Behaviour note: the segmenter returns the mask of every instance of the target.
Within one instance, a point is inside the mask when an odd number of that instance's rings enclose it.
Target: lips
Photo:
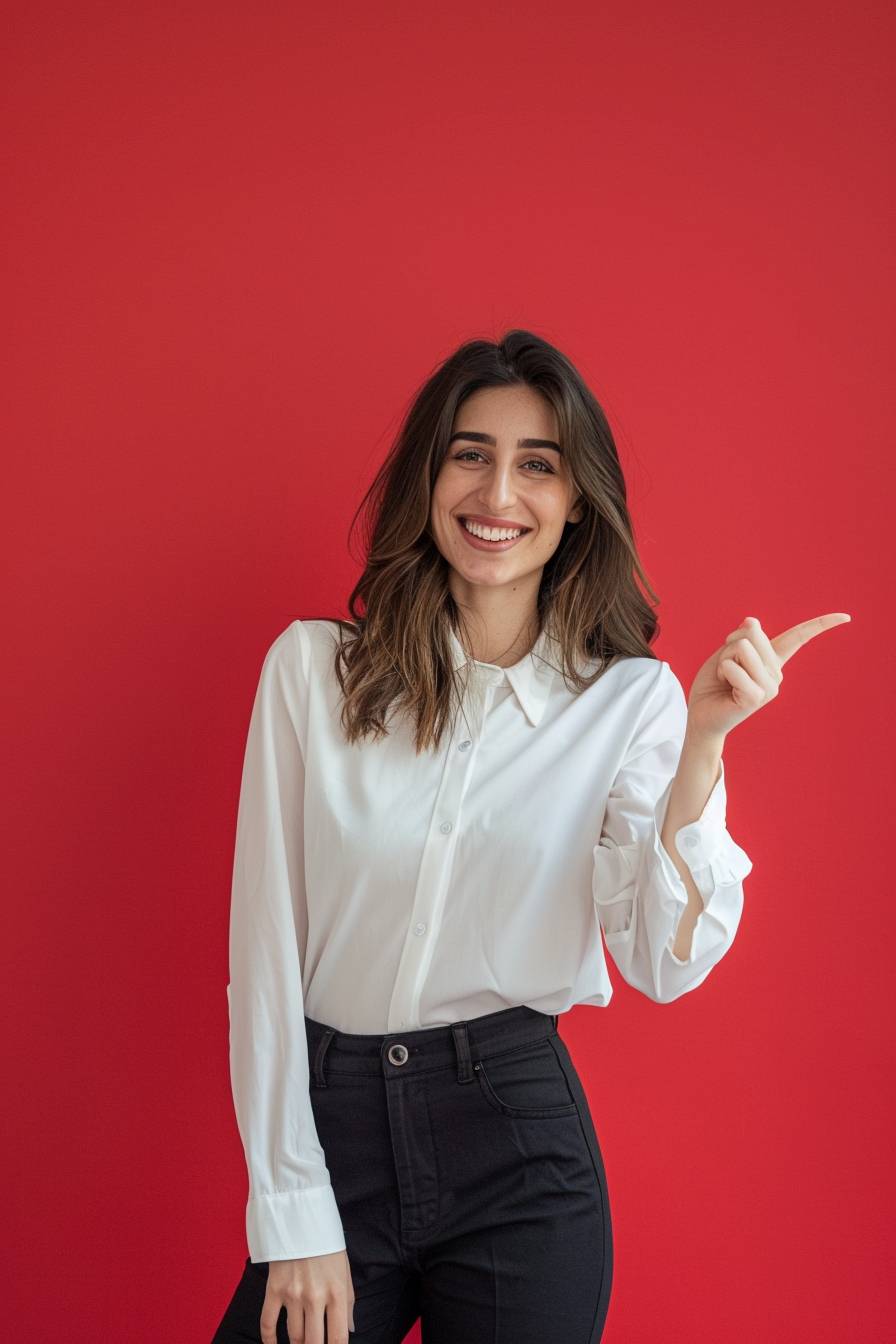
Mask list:
[[[522,530],[523,533],[532,529],[511,520],[502,520],[484,521],[480,518],[473,516],[459,515],[461,523],[468,521],[480,526],[501,529]]]
[[[521,541],[532,529],[528,528],[523,528],[519,536],[499,541],[489,541],[472,534],[466,527],[463,518],[459,516],[457,521],[462,534],[468,544],[475,549],[486,551],[502,551],[510,549]],[[503,526],[511,526],[509,523]]]

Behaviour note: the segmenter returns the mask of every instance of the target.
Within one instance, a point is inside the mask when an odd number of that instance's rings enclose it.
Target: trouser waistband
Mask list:
[[[396,1077],[456,1066],[458,1082],[473,1081],[473,1065],[478,1059],[556,1035],[558,1015],[545,1014],[526,1005],[519,1005],[447,1025],[381,1034],[360,1034],[343,1032],[305,1015],[311,1086],[327,1087],[327,1071]]]

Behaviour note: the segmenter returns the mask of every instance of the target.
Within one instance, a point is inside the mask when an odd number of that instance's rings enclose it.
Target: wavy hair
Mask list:
[[[458,410],[465,398],[481,388],[526,384],[547,399],[556,414],[563,453],[584,511],[578,523],[567,522],[557,548],[544,567],[538,595],[538,622],[552,634],[560,671],[572,689],[581,690],[598,679],[616,657],[656,656],[648,646],[660,631],[656,615],[635,581],[637,575],[654,604],[658,600],[644,573],[635,547],[625,484],[613,435],[601,406],[571,361],[556,348],[529,330],[512,329],[498,343],[478,338],[465,342],[436,368],[415,394],[388,453],[355,512],[350,531],[363,519],[365,566],[347,601],[352,621],[335,618],[339,636],[334,668],[343,696],[341,723],[349,743],[387,734],[389,713],[407,713],[415,723],[415,751],[438,747],[460,701],[464,683],[452,665],[448,628],[463,642],[460,614],[448,583],[449,567],[431,532],[431,498]]]

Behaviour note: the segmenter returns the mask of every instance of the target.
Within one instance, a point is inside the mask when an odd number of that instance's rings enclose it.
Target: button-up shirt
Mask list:
[[[556,644],[546,627],[530,652],[510,668],[467,659],[459,640],[450,634],[452,658],[463,684],[454,725],[437,750],[415,751],[413,721],[394,714],[385,737],[348,746],[339,721],[340,690],[332,664],[338,637],[335,621],[295,620],[275,639],[264,659],[249,722],[237,815],[229,940],[230,1069],[236,1116],[248,1168],[247,1241],[252,1262],[304,1257],[343,1249],[346,1242],[311,1108],[305,1015],[345,1032],[385,1034],[446,1025],[521,1004],[556,1015],[578,1004],[606,1007],[613,993],[604,948],[627,983],[662,1004],[698,987],[731,946],[742,913],[744,880],[753,864],[726,829],[725,762],[700,817],[677,830],[673,839],[704,901],[686,961],[672,949],[687,896],[685,884],[659,838],[686,728],[687,698],[669,663],[653,657],[620,658],[583,692],[568,688]]]

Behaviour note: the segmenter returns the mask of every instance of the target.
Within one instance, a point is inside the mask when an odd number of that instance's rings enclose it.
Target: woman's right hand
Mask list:
[[[290,1344],[325,1344],[324,1321],[326,1316],[326,1344],[348,1344],[350,1330],[354,1330],[354,1293],[347,1251],[343,1249],[336,1252],[298,1259],[269,1262],[266,1294],[260,1321],[261,1344],[276,1344],[276,1326],[282,1306],[287,1309],[287,1328]]]

